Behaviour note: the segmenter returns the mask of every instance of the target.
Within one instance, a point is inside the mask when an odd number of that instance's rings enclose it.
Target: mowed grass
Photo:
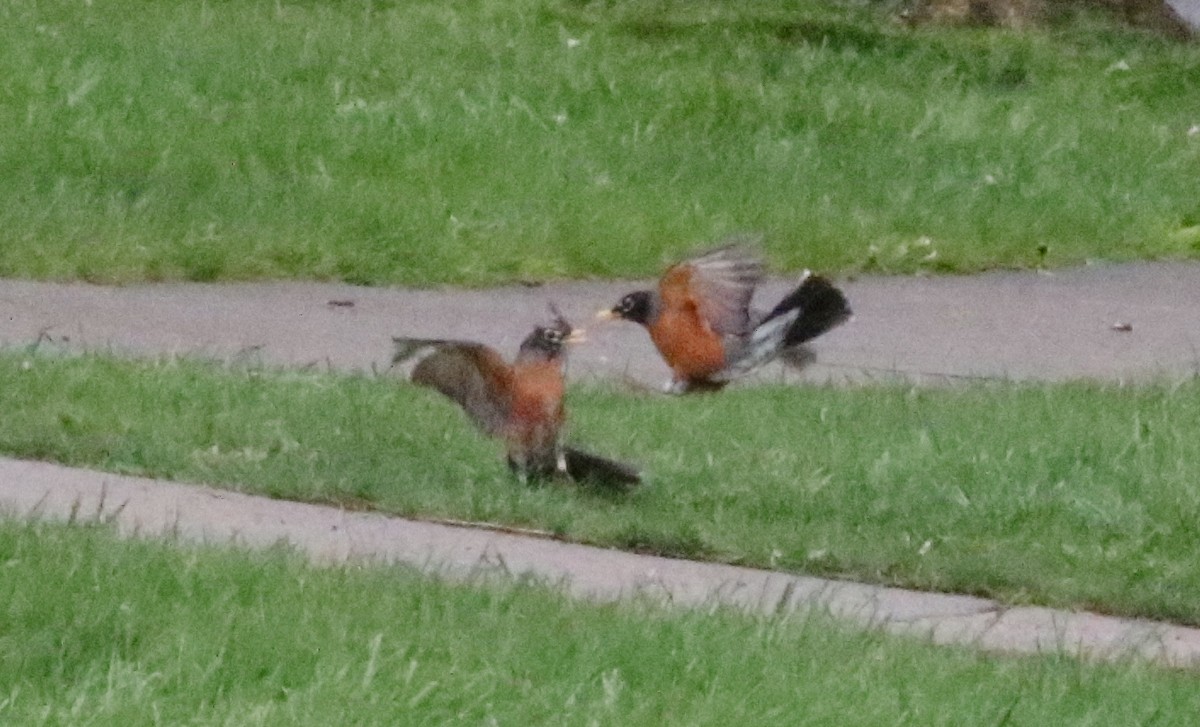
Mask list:
[[[119,540],[102,528],[0,523],[0,720],[7,724],[365,725],[370,724],[674,725],[783,724],[925,725],[1042,724],[1186,724],[1200,707],[1194,675],[1139,665],[1086,665],[1068,658],[1000,658],[873,634],[852,633],[819,615],[753,618],[726,611],[669,613],[646,604],[597,605],[575,602],[536,584],[487,582],[456,586],[399,568],[312,568],[286,552],[254,553]]]
[[[1087,258],[1196,257],[1200,252],[1200,133],[1200,48],[1122,29],[1097,15],[1022,34],[1000,31],[911,31],[893,21],[891,4],[814,0],[661,1],[497,0],[315,2],[61,1],[5,3],[0,12],[0,222],[0,275],[106,281],[288,277],[338,279],[361,283],[470,283],[577,276],[648,275],[683,251],[739,230],[761,231],[775,266],[843,271],[959,270],[1078,262]]]
[[[924,390],[885,386],[855,389],[764,387],[693,397],[638,396],[595,388],[571,390],[572,438],[593,451],[638,463],[646,470],[647,483],[633,494],[614,496],[566,485],[524,486],[507,472],[499,446],[478,436],[459,410],[434,392],[389,379],[229,368],[184,361],[133,363],[92,356],[57,358],[8,353],[0,361],[0,452],[122,472],[222,485],[282,498],[339,503],[416,516],[456,518],[543,529],[571,539],[625,548],[929,589],[993,595],[1009,602],[1079,607],[1200,624],[1200,488],[1200,382],[1127,388],[1092,384],[992,386]]]

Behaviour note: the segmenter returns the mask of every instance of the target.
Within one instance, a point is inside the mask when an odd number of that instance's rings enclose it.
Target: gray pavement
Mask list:
[[[103,517],[125,532],[151,536],[171,531],[184,538],[258,546],[285,540],[323,563],[353,557],[398,562],[457,576],[480,569],[534,574],[585,598],[610,599],[636,593],[660,596],[675,605],[704,606],[717,603],[763,611],[821,608],[859,623],[978,648],[1022,652],[1060,650],[1096,658],[1139,656],[1181,667],[1200,664],[1200,630],[1039,608],[1008,608],[986,599],[914,592],[710,564],[642,556],[481,529],[429,523],[258,498],[225,491],[0,459],[0,511],[27,518]],[[609,378],[657,387],[668,375],[643,332],[631,324],[590,325],[591,314],[636,284],[588,282],[480,291],[372,289],[307,283],[103,287],[0,280],[0,345],[20,346],[47,340],[66,347],[101,348],[136,355],[180,354],[257,360],[273,365],[369,370],[387,367],[391,334],[478,339],[510,353],[552,300],[576,321],[588,321],[590,342],[573,353],[572,376]],[[1051,273],[997,273],[966,278],[858,278],[843,285],[857,314],[855,320],[813,343],[818,362],[798,372],[773,364],[759,378],[770,380],[847,383],[887,379],[937,383],[966,379],[1059,380],[1083,377],[1115,381],[1193,376],[1200,364],[1200,264],[1137,264],[1091,266]],[[769,305],[791,283],[779,279],[767,285],[759,305]]]
[[[109,348],[137,354],[172,353],[218,357],[243,356],[271,364],[362,369],[386,367],[392,335],[464,338],[490,343],[510,355],[533,324],[545,318],[547,301],[555,301],[572,321],[589,328],[589,343],[572,351],[572,377],[614,377],[658,388],[669,376],[643,331],[633,324],[592,322],[596,309],[612,303],[640,282],[583,282],[469,291],[372,288],[306,283],[188,285],[174,284],[109,287],[0,280],[0,344],[21,345],[43,337],[77,346]],[[1200,264],[1143,263],[1130,265],[1095,265],[1051,273],[1003,272],[977,276],[914,278],[864,277],[844,282],[856,319],[812,343],[818,362],[799,372],[777,365],[768,366],[759,377],[771,380],[826,382],[899,379],[925,381],[983,378],[1018,380],[1060,380],[1081,377],[1123,381],[1184,376],[1200,370]],[[774,280],[764,287],[756,301],[761,308],[774,303],[792,281]]]
[[[1188,24],[1194,32],[1200,32],[1200,0],[1166,0],[1167,4],[1176,12],[1178,16]]]
[[[755,613],[782,614],[817,609],[864,627],[927,638],[937,644],[955,644],[1004,653],[1063,653],[1095,660],[1143,659],[1174,667],[1193,668],[1200,664],[1200,629],[1034,607],[1008,607],[979,597],[926,593],[778,573],[740,567],[640,555],[484,529],[452,526],[251,496],[240,493],[0,458],[0,513],[29,518],[109,522],[125,535],[260,547],[286,543],[323,565],[361,559],[382,563],[402,563],[452,579],[470,579],[489,574],[532,576],[577,597],[603,601],[640,596],[679,608],[731,607]]]

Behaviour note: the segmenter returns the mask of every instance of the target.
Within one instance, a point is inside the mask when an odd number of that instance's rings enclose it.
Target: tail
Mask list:
[[[797,288],[781,300],[777,306],[761,319],[742,348],[723,370],[710,378],[718,382],[726,382],[742,376],[774,359],[786,351],[818,336],[839,325],[852,315],[844,295],[829,280],[809,274]]]
[[[563,451],[567,475],[574,481],[594,484],[609,490],[625,491],[642,482],[639,470],[631,465],[611,460],[570,447],[565,447]]]
[[[782,299],[777,305],[763,320],[760,326],[765,325],[773,319],[788,315],[791,311],[798,311],[796,318],[788,325],[784,334],[782,345],[786,348],[798,345],[822,335],[849,319],[852,313],[847,300],[843,293],[826,278],[810,274],[796,289]]]

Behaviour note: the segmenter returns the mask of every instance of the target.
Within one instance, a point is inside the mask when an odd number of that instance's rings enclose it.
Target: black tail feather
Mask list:
[[[852,313],[845,295],[827,279],[816,275],[810,275],[793,291],[782,299],[772,311],[764,318],[763,323],[797,309],[801,312],[787,330],[782,344],[786,347],[795,346],[817,337],[846,321]]]
[[[564,455],[567,474],[573,481],[589,483],[613,490],[626,490],[642,482],[639,470],[631,465],[611,460],[570,447],[564,447]]]

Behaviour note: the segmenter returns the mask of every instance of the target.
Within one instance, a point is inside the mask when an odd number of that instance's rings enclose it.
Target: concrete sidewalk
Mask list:
[[[1063,653],[1096,660],[1143,659],[1169,666],[1193,668],[1200,664],[1200,629],[1036,607],[1008,607],[984,598],[918,592],[724,565],[640,555],[482,529],[457,527],[252,496],[226,491],[0,458],[0,514],[37,519],[110,522],[123,534],[144,537],[168,536],[190,541],[264,547],[286,542],[322,565],[354,559],[405,564],[450,578],[469,579],[483,571],[512,576],[529,575],[560,587],[573,596],[602,602],[638,595],[678,608],[702,608],[722,605],[754,613],[779,614],[818,609],[864,627],[923,637],[939,644],[955,644],[1004,653]]]
[[[0,344],[21,345],[45,337],[71,345],[117,349],[137,354],[182,353],[216,357],[247,356],[272,364],[362,369],[388,365],[391,335],[463,338],[490,343],[509,356],[533,324],[546,318],[546,302],[555,301],[569,318],[589,329],[589,343],[572,350],[572,377],[618,377],[658,388],[669,376],[641,328],[623,323],[594,324],[593,313],[640,283],[587,282],[481,290],[409,290],[303,283],[189,285],[173,284],[107,287],[0,280]],[[798,373],[775,364],[766,368],[760,379],[832,382],[890,379],[933,381],[975,377],[1020,380],[1060,380],[1078,377],[1119,380],[1190,375],[1200,369],[1200,264],[1149,264],[1091,266],[1052,273],[1006,272],[966,277],[908,278],[866,277],[844,282],[856,319],[812,343],[818,362]],[[756,298],[759,306],[773,304],[792,282],[775,279]]]

